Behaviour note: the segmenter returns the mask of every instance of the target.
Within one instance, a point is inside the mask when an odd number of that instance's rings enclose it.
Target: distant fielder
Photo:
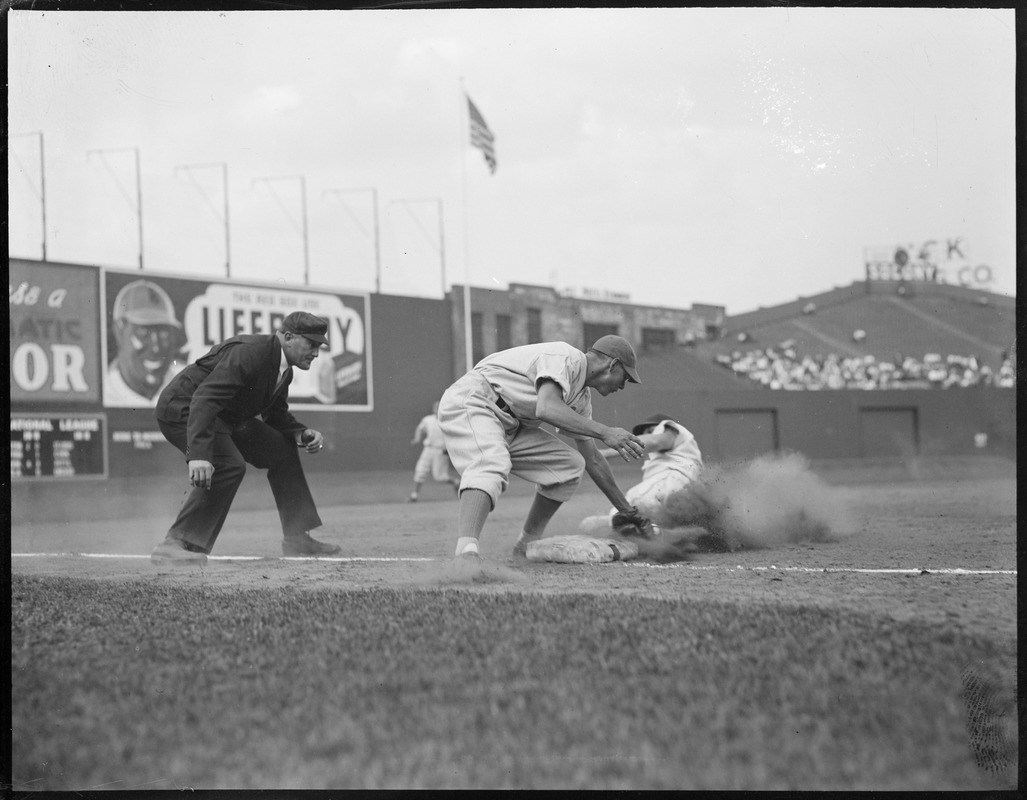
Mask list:
[[[445,439],[437,418],[439,402],[432,404],[432,412],[421,419],[415,430],[411,445],[424,444],[414,470],[413,487],[408,502],[418,502],[420,489],[430,476],[436,481],[450,483],[457,491],[459,487],[459,478],[446,449]]]

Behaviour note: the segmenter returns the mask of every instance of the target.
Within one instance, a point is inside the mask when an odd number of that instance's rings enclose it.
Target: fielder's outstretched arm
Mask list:
[[[622,456],[626,460],[638,459],[644,455],[644,446],[636,435],[622,428],[606,426],[578,414],[563,401],[562,391],[557,383],[548,380],[540,383],[536,405],[536,416],[541,420],[569,433],[586,436],[599,440]]]
[[[665,431],[660,434],[639,434],[638,438],[643,444],[647,453],[660,452],[664,452],[669,450],[673,447],[676,437],[675,433],[669,431]],[[598,449],[604,457],[608,458],[619,454],[614,450],[605,446]]]
[[[631,508],[630,504],[617,484],[616,480],[606,459],[600,452],[594,441],[590,439],[576,441],[577,448],[585,460],[585,469],[590,477],[619,512]]]

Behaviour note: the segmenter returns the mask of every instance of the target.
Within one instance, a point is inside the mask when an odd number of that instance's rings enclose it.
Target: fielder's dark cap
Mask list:
[[[600,338],[592,345],[591,350],[619,361],[624,366],[630,382],[641,383],[637,370],[637,361],[635,351],[627,340],[617,335],[607,335]]]
[[[657,425],[664,421],[668,421],[675,422],[674,418],[669,415],[658,413],[649,416],[642,422],[636,425],[632,428],[632,432],[634,435],[638,435],[644,431],[647,427]]]
[[[303,336],[311,341],[321,345],[327,345],[328,322],[322,318],[307,312],[297,311],[289,314],[281,323],[281,330]]]

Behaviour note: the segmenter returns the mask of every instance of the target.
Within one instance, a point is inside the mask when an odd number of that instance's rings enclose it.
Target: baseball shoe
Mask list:
[[[540,536],[528,538],[522,536],[515,542],[512,553],[515,557],[526,558],[526,550],[527,546],[530,542],[537,541],[541,538]]]
[[[314,539],[307,532],[296,536],[284,537],[282,544],[283,556],[326,556],[335,554],[341,551],[340,546],[319,541]]]
[[[588,516],[579,523],[578,532],[585,535],[595,536],[607,538],[615,532],[612,525],[610,514]]]
[[[641,527],[634,524],[627,524],[613,529],[615,534],[624,538],[633,538],[647,540],[653,540],[661,537],[661,529],[657,524],[650,521],[646,527]]]
[[[457,551],[454,558],[458,562],[462,562],[481,563],[481,556],[478,549],[478,543],[476,539],[467,538],[458,541]]]
[[[151,562],[155,564],[173,563],[184,564],[205,565],[207,561],[207,555],[196,547],[181,540],[168,537],[154,549],[151,555]]]
[[[419,497],[416,495],[411,494],[406,502],[411,503],[418,502]]]

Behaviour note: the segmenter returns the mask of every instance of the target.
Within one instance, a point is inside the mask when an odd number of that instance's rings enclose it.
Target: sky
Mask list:
[[[47,259],[136,269],[164,273],[328,288],[438,298],[454,283],[506,289],[511,282],[538,284],[577,294],[627,295],[635,303],[685,309],[702,302],[739,314],[863,280],[867,250],[960,239],[968,265],[988,267],[989,290],[1015,295],[1015,19],[1013,9],[779,8],[428,9],[218,12],[8,11],[9,255]],[[493,175],[470,141],[465,94],[473,100],[494,135],[498,167]]]

